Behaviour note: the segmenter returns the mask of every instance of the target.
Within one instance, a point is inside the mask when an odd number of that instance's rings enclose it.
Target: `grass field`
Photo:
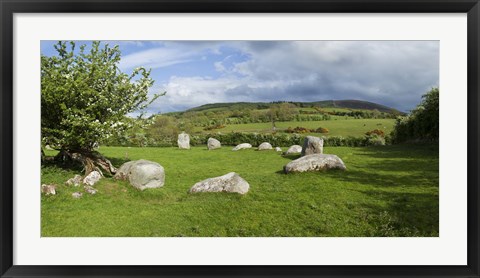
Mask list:
[[[319,127],[323,127],[329,129],[329,133],[321,135],[328,136],[364,136],[365,132],[377,129],[385,130],[385,134],[389,134],[393,129],[395,121],[394,119],[336,119],[338,120],[318,121],[308,121],[298,122],[294,121],[288,122],[277,122],[276,125],[277,129],[285,129],[289,127],[294,128],[298,126],[302,127],[315,129]],[[250,124],[244,124],[228,125],[224,128],[214,131],[225,132],[230,132],[234,131],[241,132],[257,132],[261,133],[266,132],[272,132],[272,123],[252,123]]]
[[[96,195],[85,195],[80,199],[73,199],[70,194],[82,189],[63,185],[66,180],[80,172],[51,165],[42,166],[42,183],[58,183],[57,196],[42,196],[42,237],[88,237],[92,236],[139,237],[227,237],[260,237],[300,236],[313,237],[426,236],[438,236],[438,187],[439,183],[438,162],[438,147],[434,145],[396,145],[387,146],[357,148],[341,147],[326,147],[324,152],[338,155],[346,163],[347,171],[337,171],[283,175],[282,167],[296,157],[284,157],[273,151],[246,150],[232,153],[231,146],[209,152],[205,147],[195,147],[190,150],[180,150],[176,148],[139,148],[101,147],[100,151],[112,160],[117,167],[127,160],[146,159],[159,162],[166,170],[166,182],[164,187],[141,192],[136,190],[127,183],[106,178],[94,186],[99,190]],[[245,195],[218,193],[187,194],[188,189],[195,183],[204,179],[225,174],[234,170],[250,183],[250,191]],[[371,120],[373,125],[383,120]],[[55,154],[51,150],[47,155]]]

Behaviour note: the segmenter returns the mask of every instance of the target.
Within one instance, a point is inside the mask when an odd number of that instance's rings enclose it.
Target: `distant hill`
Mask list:
[[[233,102],[231,103],[212,103],[203,105],[186,110],[187,111],[202,111],[216,109],[268,109],[272,104],[273,103],[253,102]]]
[[[358,100],[324,100],[326,101],[308,102],[287,102],[294,104],[298,107],[309,107],[332,108],[339,108],[359,110],[377,110],[381,112],[399,114],[406,114],[393,108],[387,107],[387,106],[371,102]],[[281,102],[234,102],[232,103],[214,103],[202,105],[197,107],[186,110],[187,111],[221,110],[228,109],[228,110],[243,109],[268,109],[272,105]]]
[[[394,108],[387,107],[387,106],[371,102],[358,100],[328,100],[326,101],[322,101],[314,102],[310,103],[320,107],[331,108],[337,108],[335,107],[342,108],[352,109],[367,110],[374,110],[376,109],[381,112],[392,113],[402,113]]]

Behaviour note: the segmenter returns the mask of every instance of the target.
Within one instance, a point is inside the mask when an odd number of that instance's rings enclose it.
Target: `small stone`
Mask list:
[[[220,141],[214,138],[209,138],[207,142],[207,148],[210,150],[221,148],[221,144]]]
[[[271,144],[267,142],[264,142],[260,144],[258,148],[259,152],[261,150],[272,150],[273,148]]]
[[[64,183],[67,185],[79,186],[82,182],[82,176],[78,175],[76,175],[72,178],[71,178]]]
[[[240,144],[233,148],[232,151],[237,151],[243,149],[247,149],[252,148],[252,145],[248,143],[244,143]]]
[[[93,195],[97,193],[97,190],[90,186],[85,186],[84,188],[85,192],[86,192]]]
[[[56,193],[56,185],[52,184],[42,184],[41,187],[42,193],[44,193],[46,195],[55,195]]]
[[[231,172],[227,174],[222,176],[207,179],[199,182],[193,185],[189,192],[191,193],[204,192],[226,192],[244,194],[248,192],[249,188],[249,184],[235,172]]]
[[[285,153],[286,155],[293,154],[298,154],[302,152],[302,146],[298,145],[292,145]]]
[[[72,192],[72,197],[76,199],[80,198],[84,195],[80,192],[74,192],[73,194]]]
[[[178,135],[178,138],[177,143],[179,148],[182,149],[190,149],[190,137],[187,133],[183,132],[182,133]]]
[[[98,171],[92,171],[83,179],[83,183],[87,185],[92,186],[100,180],[102,176],[101,175]]]
[[[275,150],[277,152],[282,152],[282,149],[280,147],[276,147]]]

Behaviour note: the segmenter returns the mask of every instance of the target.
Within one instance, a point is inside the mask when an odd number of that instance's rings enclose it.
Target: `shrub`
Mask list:
[[[326,128],[320,127],[316,129],[315,132],[318,133],[327,133],[330,131]]]
[[[254,146],[258,146],[263,142],[268,142],[275,146],[281,146],[302,145],[304,140],[305,136],[297,133],[292,134],[280,133],[273,134],[271,133],[262,134],[256,133],[244,133],[238,132],[222,133],[199,134],[190,135],[190,144],[193,146],[206,146],[208,138],[213,137],[217,139],[225,146],[234,146],[243,143],[249,143]],[[357,137],[349,136],[345,137],[339,136],[322,137],[324,141],[324,146],[332,147],[339,146],[359,147],[373,145],[384,145],[391,142],[390,136],[384,138],[376,134],[369,135],[371,136]],[[153,139],[151,138],[141,138],[139,135],[139,138],[122,138],[122,140],[105,142],[108,146],[155,146],[160,147],[177,146],[177,136],[167,136]]]
[[[405,117],[398,117],[392,134],[392,141],[395,143],[410,141],[439,141],[439,88],[432,88],[428,93],[422,96],[422,101],[410,114]]]
[[[289,127],[284,131],[287,133],[308,133],[313,131],[309,129],[304,127],[298,127],[298,126],[294,128]]]
[[[306,133],[327,133],[330,131],[326,128],[320,127],[316,129],[312,129],[296,126],[298,127],[293,128],[289,127],[285,130],[283,130],[287,133],[297,133],[301,134]]]
[[[385,138],[381,136],[376,134],[372,134],[372,135],[366,137],[366,145],[373,146],[381,146],[385,145]]]
[[[365,133],[365,135],[370,136],[375,134],[376,135],[383,137],[385,137],[385,135],[384,131],[379,129],[374,129],[376,130],[372,130]]]
[[[221,124],[217,124],[209,126],[208,126],[203,129],[203,130],[208,131],[216,129],[221,129],[226,127],[225,125]]]

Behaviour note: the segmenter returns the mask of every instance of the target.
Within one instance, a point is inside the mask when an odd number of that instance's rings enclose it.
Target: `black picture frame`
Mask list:
[[[479,0],[345,0],[228,0],[135,0],[108,1],[76,0],[72,1],[62,0],[0,0],[1,18],[1,72],[0,115],[1,119],[0,170],[1,183],[0,192],[0,277],[156,277],[345,277],[480,277],[479,264],[479,220],[480,216],[479,209],[479,122],[480,116],[479,87],[480,73],[479,69],[480,37],[479,21],[480,7]],[[157,12],[168,13],[292,13],[467,13],[468,51],[468,222],[468,234],[467,265],[463,266],[317,266],[52,266],[37,266],[13,265],[13,185],[13,147],[14,143],[13,130],[13,13],[101,13],[153,13]]]

